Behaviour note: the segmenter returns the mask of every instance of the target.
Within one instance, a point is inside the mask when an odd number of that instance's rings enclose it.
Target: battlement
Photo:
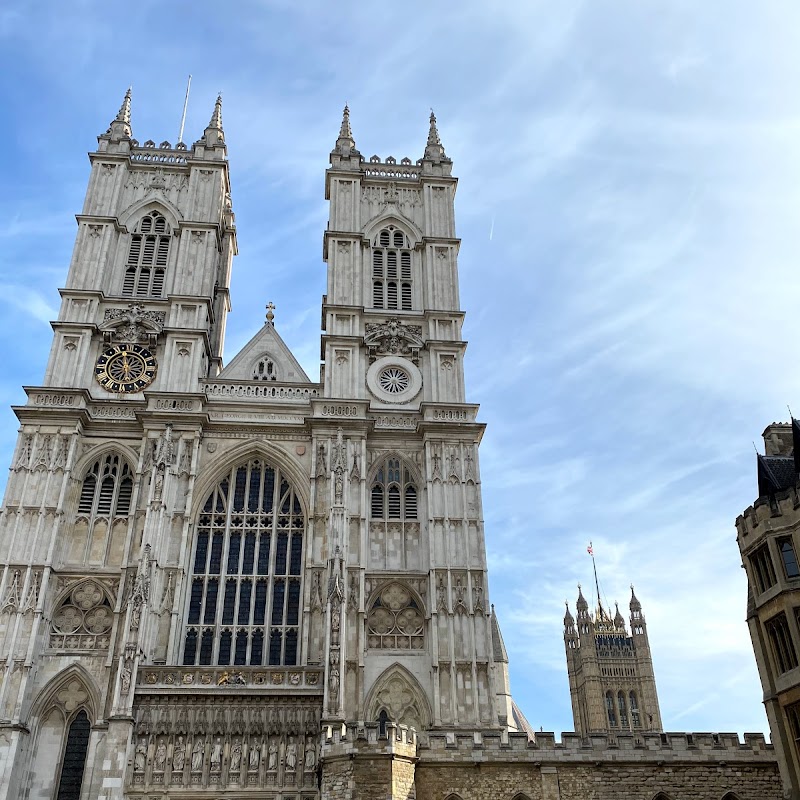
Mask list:
[[[431,732],[421,741],[419,752],[421,762],[451,760],[454,753],[473,762],[525,761],[530,762],[555,762],[570,760],[597,762],[602,761],[702,761],[772,762],[775,758],[773,748],[761,733],[745,733],[743,741],[734,733],[645,733],[595,734],[585,737],[575,733],[564,733],[558,742],[554,733],[537,732],[533,742],[523,733],[475,731],[471,732]]]
[[[793,487],[769,496],[760,497],[740,515],[736,518],[736,526],[743,547],[750,543],[745,539],[751,535],[769,531],[773,528],[785,528],[793,525],[800,521],[800,496],[795,488]]]
[[[331,725],[323,726],[321,743],[323,757],[355,753],[367,746],[374,753],[415,755],[418,742],[416,730],[409,726],[387,722],[383,732],[379,724],[353,725]]]

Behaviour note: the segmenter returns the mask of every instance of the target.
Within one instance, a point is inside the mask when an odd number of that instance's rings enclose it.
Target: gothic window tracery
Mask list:
[[[389,520],[416,520],[418,516],[417,489],[414,479],[408,467],[397,457],[389,457],[380,465],[375,474],[371,490],[371,518]]]
[[[193,559],[183,651],[183,664],[292,665],[297,663],[301,587],[304,516],[298,496],[281,472],[256,458],[233,468],[210,493],[199,517]]]
[[[421,609],[409,590],[399,583],[391,583],[383,589],[371,603],[367,618],[368,647],[378,649],[421,649],[424,645],[424,617]]]
[[[377,233],[372,250],[373,307],[378,309],[401,310],[412,310],[412,276],[410,244],[405,234],[394,226],[390,225]]]
[[[132,235],[128,252],[122,295],[136,297],[161,297],[163,293],[165,274],[168,263],[171,235],[170,228],[165,217],[157,211],[152,211],[143,217],[136,226]]]
[[[120,562],[132,503],[133,485],[133,472],[124,458],[117,453],[111,452],[97,459],[85,474],[81,487],[75,521],[69,533],[69,541],[65,556],[67,561],[75,563]]]
[[[253,380],[264,381],[276,381],[278,378],[277,368],[272,358],[265,355],[258,360],[254,366],[253,371]]]
[[[50,633],[50,647],[63,650],[108,649],[113,621],[113,611],[109,600],[102,588],[96,583],[90,580],[79,584],[69,592],[59,605],[53,616]]]

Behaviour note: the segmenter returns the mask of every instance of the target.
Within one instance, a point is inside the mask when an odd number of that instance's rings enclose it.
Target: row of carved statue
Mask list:
[[[225,771],[229,777],[242,772],[258,772],[263,765],[267,773],[276,773],[280,768],[285,772],[316,772],[318,761],[318,745],[315,736],[236,736],[232,737],[214,736],[144,736],[137,739],[133,757],[133,773],[163,773],[201,773],[218,774]]]

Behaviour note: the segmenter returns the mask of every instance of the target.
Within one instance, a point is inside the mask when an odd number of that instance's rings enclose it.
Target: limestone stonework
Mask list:
[[[263,325],[227,366],[222,360],[232,261],[238,247],[220,98],[202,136],[191,146],[133,139],[130,91],[91,158],[89,182],[44,378],[15,409],[21,426],[0,519],[0,800],[165,800],[227,797],[284,800],[535,798],[674,798],[765,800],[781,797],[775,754],[762,738],[650,733],[660,728],[654,679],[643,656],[635,686],[654,721],[597,737],[594,724],[557,744],[549,734],[534,734],[511,698],[507,655],[490,598],[483,521],[479,448],[484,428],[465,395],[454,205],[456,182],[432,114],[422,159],[364,158],[356,148],[346,108],[325,176],[330,218],[322,239],[326,271],[320,380],[311,380],[279,335],[271,302]]]

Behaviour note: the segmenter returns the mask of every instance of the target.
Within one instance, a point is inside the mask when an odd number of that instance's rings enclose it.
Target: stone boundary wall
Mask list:
[[[584,738],[576,734],[564,734],[559,743],[551,733],[538,733],[534,743],[526,735],[476,731],[471,733],[430,733],[419,747],[416,771],[416,800],[653,800],[660,791],[672,800],[722,800],[729,791],[736,800],[781,800],[783,795],[775,752],[761,734],[746,734],[741,742],[736,734],[689,733],[594,735]]]

